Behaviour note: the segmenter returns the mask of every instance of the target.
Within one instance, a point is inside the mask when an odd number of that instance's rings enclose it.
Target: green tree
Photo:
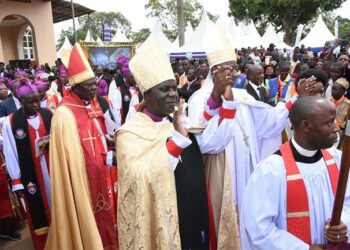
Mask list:
[[[137,44],[143,43],[147,38],[150,34],[151,33],[150,29],[146,28],[144,28],[140,30],[139,31],[134,33],[132,37],[134,42]]]
[[[349,41],[350,41],[350,20],[346,18],[341,18],[339,21],[339,38],[342,39]]]
[[[77,31],[77,40],[84,40],[89,29],[91,34],[94,39],[97,39],[97,36],[102,39],[102,26],[105,21],[110,21],[112,28],[112,36],[118,31],[124,33],[129,39],[132,35],[132,27],[130,22],[122,13],[118,12],[95,12],[94,14],[82,16],[78,18],[78,23],[76,33]],[[74,43],[73,27],[72,29],[71,27],[61,32],[58,40],[57,47],[60,48],[64,41],[66,35],[72,44]]]
[[[291,45],[294,41],[295,33],[299,24],[307,24],[321,13],[331,11],[340,7],[342,3],[347,0],[319,0],[315,1],[307,0],[244,0],[246,1],[238,0],[229,0],[229,15],[234,17],[239,20],[248,19],[253,19],[254,22],[259,22],[262,24],[270,23],[275,27],[277,31],[284,31],[285,33],[284,41]]]
[[[338,25],[339,23],[338,30],[338,38],[341,39],[345,40],[350,41],[350,20],[347,18],[341,18],[339,15],[338,17],[334,14],[333,13],[329,13],[329,14],[323,16],[323,20],[324,19],[326,25],[332,33],[333,34],[335,35],[335,29],[334,31],[335,25],[335,19],[338,19]]]
[[[148,17],[153,17],[157,18],[160,22],[165,33],[170,40],[175,40],[177,36],[178,32],[177,10],[176,1],[172,0],[162,0],[164,1],[159,1],[159,3],[155,5],[150,4],[146,4],[145,7],[148,12],[146,15]],[[203,5],[197,0],[184,0],[183,6],[185,21],[186,25],[189,21],[193,27],[197,27],[200,21],[200,18],[204,11]],[[216,21],[218,17],[207,12],[208,16],[211,20]]]

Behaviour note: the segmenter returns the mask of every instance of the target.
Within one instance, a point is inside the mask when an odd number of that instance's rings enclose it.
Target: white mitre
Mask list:
[[[144,92],[161,83],[168,80],[175,80],[174,74],[167,54],[160,44],[158,44],[155,40],[151,39],[147,39],[138,50],[135,56],[130,60],[129,67],[133,75],[135,80],[139,87],[142,92]]]
[[[204,45],[206,53],[208,59],[209,67],[211,68],[216,65],[226,62],[231,61],[236,61],[236,57],[235,48],[231,37],[226,27],[222,22],[218,22],[215,26],[210,26],[206,32],[204,36]]]

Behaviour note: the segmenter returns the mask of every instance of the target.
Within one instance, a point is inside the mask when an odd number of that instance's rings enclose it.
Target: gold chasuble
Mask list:
[[[117,218],[118,224],[119,244],[120,250],[135,249],[144,249],[148,250],[165,249],[169,250],[174,249],[181,249],[179,230],[177,200],[174,173],[170,168],[169,155],[166,146],[166,141],[171,135],[174,128],[172,124],[159,125],[154,122],[146,115],[138,111],[132,119],[125,123],[118,132],[116,138],[118,169],[118,209]]]
[[[50,143],[50,152],[58,152],[54,154],[50,154],[50,162],[51,166],[61,166],[50,169],[52,190],[56,190],[55,194],[52,198],[52,203],[51,207],[52,217],[51,225],[55,226],[50,228],[46,245],[46,249],[64,250],[73,249],[87,249],[96,250],[103,249],[101,238],[96,223],[92,206],[90,191],[84,156],[76,120],[72,111],[68,107],[62,106],[56,110],[52,124]],[[60,131],[63,133],[55,133],[55,131]]]

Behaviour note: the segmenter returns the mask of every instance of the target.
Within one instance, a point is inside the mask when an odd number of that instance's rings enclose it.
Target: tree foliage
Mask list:
[[[325,23],[327,27],[331,32],[331,33],[335,35],[335,19],[338,19],[339,26],[338,27],[338,38],[341,39],[345,40],[350,41],[350,19],[346,18],[337,17],[334,13],[327,13],[327,15],[324,15],[322,16]],[[314,23],[309,27],[312,28],[314,24]],[[316,22],[316,19],[313,21]]]
[[[319,0],[315,1],[307,0],[244,0],[246,1],[238,0],[229,0],[229,14],[239,20],[248,19],[253,19],[254,22],[259,22],[264,25],[267,23],[271,23],[275,27],[277,31],[284,31],[286,35],[284,39],[286,43],[292,44],[298,24],[307,24],[321,13],[328,12],[340,7],[342,3],[347,0]]]
[[[144,28],[140,30],[139,31],[134,33],[132,37],[134,42],[137,44],[140,44],[144,42],[150,34],[151,33],[150,29],[146,28]]]
[[[350,20],[346,18],[341,18],[339,21],[339,38],[345,40],[350,41]]]
[[[172,0],[162,0],[164,1],[159,1],[159,3],[155,5],[150,4],[146,4],[145,7],[148,12],[146,15],[148,17],[154,17],[159,20],[166,35],[170,40],[175,40],[177,36],[178,32],[177,10],[176,1]],[[184,11],[185,23],[186,25],[189,21],[193,27],[197,27],[200,21],[200,18],[204,11],[203,5],[197,0],[184,0]],[[207,11],[208,16],[211,20],[216,21],[218,16],[213,15]]]
[[[77,40],[84,40],[86,36],[88,30],[90,30],[91,36],[96,40],[99,36],[102,40],[102,26],[105,21],[110,21],[112,28],[112,36],[118,31],[124,33],[128,37],[132,37],[132,27],[130,22],[122,13],[118,12],[96,12],[90,15],[82,16],[78,18],[78,23],[76,33],[77,31]],[[73,28],[71,27],[66,30],[62,31],[58,40],[57,47],[60,48],[64,41],[66,35],[73,45],[74,43],[74,39]]]

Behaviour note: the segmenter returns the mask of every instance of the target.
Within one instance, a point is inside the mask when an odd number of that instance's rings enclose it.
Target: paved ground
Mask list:
[[[29,230],[27,224],[25,223],[19,230],[18,232],[22,235],[22,239],[17,241],[11,241],[0,239],[0,250],[34,250],[31,239]]]

